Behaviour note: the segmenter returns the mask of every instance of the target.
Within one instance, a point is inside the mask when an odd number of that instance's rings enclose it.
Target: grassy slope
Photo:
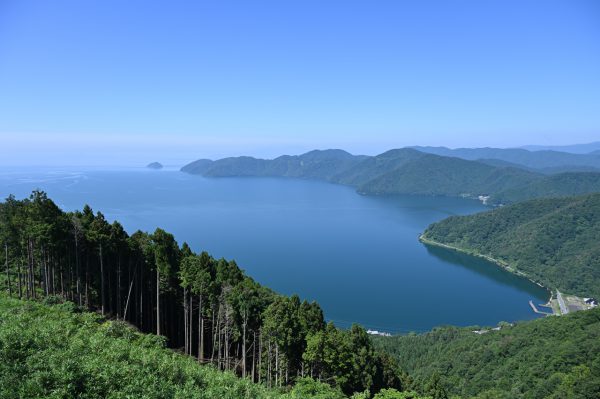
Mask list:
[[[325,385],[312,384],[308,391],[301,383],[290,393],[280,393],[207,366],[201,366],[192,359],[164,348],[161,339],[153,335],[141,334],[120,322],[102,321],[100,317],[91,313],[73,313],[70,304],[48,306],[37,303],[16,300],[0,295],[0,398],[231,398],[287,398],[312,397],[337,399],[343,396]]]
[[[491,211],[469,216],[451,217],[430,226],[424,233],[424,238],[497,259],[551,288],[556,288],[582,296],[600,296],[600,201],[600,193],[578,197],[533,200],[495,209]]]
[[[374,338],[375,346],[387,351],[397,357],[410,376],[423,380],[435,373],[439,374],[450,392],[468,397],[476,396],[494,398],[597,398],[600,391],[600,308],[559,317],[550,317],[529,322],[523,322],[510,327],[480,335],[472,333],[470,329],[450,327],[437,329],[422,335]]]

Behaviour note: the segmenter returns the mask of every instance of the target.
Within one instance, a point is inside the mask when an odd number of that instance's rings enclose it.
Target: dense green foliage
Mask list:
[[[600,173],[590,172],[568,172],[548,176],[542,179],[537,179],[524,186],[511,187],[492,195],[491,201],[498,203],[512,203],[537,198],[565,197],[581,195],[600,191]]]
[[[387,351],[395,356],[412,377],[424,384],[437,376],[440,382],[449,393],[469,397],[503,399],[519,399],[560,398],[587,399],[600,397],[600,308],[559,317],[549,317],[528,322],[518,323],[513,326],[504,323],[500,331],[490,331],[484,334],[475,334],[468,328],[443,327],[425,334],[393,337],[377,337],[373,338],[376,347]]]
[[[570,168],[578,172],[548,175],[546,170],[535,170],[521,164],[494,158],[490,158],[479,161],[430,154],[408,148],[391,150],[373,157],[355,156],[340,150],[313,151],[299,156],[282,156],[272,160],[257,159],[249,157],[225,158],[217,161],[199,160],[183,167],[181,171],[212,177],[243,176],[263,176],[319,179],[356,187],[359,193],[381,195],[405,194],[436,195],[475,198],[481,195],[491,196],[490,203],[510,203],[534,198],[576,195],[600,191],[600,173],[592,173],[596,168],[586,165],[574,165]],[[480,153],[492,156],[505,150],[488,149]],[[514,150],[519,154],[531,154],[524,150]],[[526,158],[531,155],[522,155]]]
[[[413,194],[459,196],[475,197],[493,192],[500,192],[508,188],[526,185],[540,178],[537,174],[516,168],[500,168],[473,161],[468,161],[457,158],[444,157],[426,154],[400,168],[385,173],[369,181],[358,188],[359,192],[377,194]]]
[[[268,389],[247,379],[239,379],[232,373],[219,371],[212,367],[199,365],[194,359],[165,348],[163,337],[139,333],[122,321],[107,321],[97,314],[82,312],[72,303],[51,306],[29,301],[11,300],[0,294],[0,397],[5,398],[229,398],[305,398],[338,399],[343,398],[341,392],[306,378],[287,394]]]
[[[118,222],[110,224],[100,212],[94,213],[88,205],[80,212],[63,213],[43,192],[36,191],[28,199],[20,200],[10,197],[0,205],[0,240],[3,250],[4,266],[2,282],[9,295],[27,299],[59,297],[118,320],[129,322],[141,330],[165,337],[168,346],[222,370],[227,370],[270,387],[283,387],[309,376],[328,383],[348,394],[369,390],[374,393],[383,388],[403,388],[399,366],[388,356],[374,351],[363,328],[356,326],[348,331],[337,330],[333,325],[325,323],[322,310],[317,303],[302,302],[297,296],[281,296],[256,283],[241,270],[234,261],[213,258],[205,252],[196,255],[185,242],[181,248],[173,236],[160,228],[151,234],[139,231],[129,236]],[[314,344],[324,339],[328,345]]]
[[[600,297],[600,205],[600,193],[577,197],[533,200],[495,209],[491,211],[468,216],[451,217],[430,226],[423,234],[424,238],[476,254],[485,255],[498,260],[550,288],[557,288],[573,294]]]
[[[367,157],[361,156],[355,156],[341,150],[329,150],[321,151],[316,150],[297,156],[290,156],[284,155],[272,160],[259,159],[246,156],[222,159],[215,161],[199,160],[183,167],[181,171],[213,177],[242,176],[285,177],[323,179],[330,179],[341,170],[345,170]]]

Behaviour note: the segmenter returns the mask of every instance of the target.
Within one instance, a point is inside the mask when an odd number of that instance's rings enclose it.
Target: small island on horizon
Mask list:
[[[146,167],[146,168],[158,170],[163,168],[163,165],[161,163],[157,162],[150,162]]]

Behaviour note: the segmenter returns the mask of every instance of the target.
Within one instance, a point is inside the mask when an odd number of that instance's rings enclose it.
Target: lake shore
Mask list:
[[[442,243],[428,238],[427,239],[423,233],[419,235],[419,241],[425,244],[439,247],[455,251],[484,259],[496,265],[509,272],[524,278],[545,289],[550,293],[550,297],[546,306],[550,306],[553,299],[553,290],[532,279],[530,276],[510,266],[510,264],[494,258],[488,255],[486,255],[462,248]]]

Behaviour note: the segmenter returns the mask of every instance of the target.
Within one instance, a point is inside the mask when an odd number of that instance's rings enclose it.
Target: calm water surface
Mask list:
[[[81,209],[85,202],[104,213],[109,220],[118,219],[130,233],[138,229],[152,231],[159,226],[174,234],[179,242],[187,241],[195,251],[206,250],[214,256],[233,259],[257,281],[285,294],[297,293],[303,298],[319,301],[327,318],[344,327],[356,321],[366,327],[394,333],[427,330],[440,325],[496,325],[500,320],[513,321],[536,318],[527,303],[531,299],[538,304],[547,300],[547,292],[529,281],[510,274],[483,260],[437,248],[427,248],[416,238],[431,223],[451,215],[475,213],[486,209],[479,202],[461,199],[406,196],[391,198],[367,197],[356,194],[352,188],[314,181],[260,178],[232,178],[208,179],[171,170],[154,171],[137,169],[104,171],[38,170],[0,170],[0,195],[4,198],[11,192],[21,199],[36,188],[44,189],[64,210]]]

